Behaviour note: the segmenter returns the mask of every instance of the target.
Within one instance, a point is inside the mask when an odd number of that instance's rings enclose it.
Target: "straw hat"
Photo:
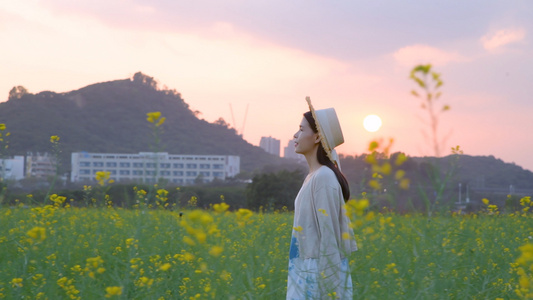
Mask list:
[[[309,106],[309,108],[316,123],[317,127],[318,133],[321,139],[321,143],[327,155],[332,162],[340,169],[340,161],[338,156],[334,148],[340,144],[344,143],[344,139],[338,118],[334,108],[329,108],[325,109],[315,110],[311,102],[310,97],[306,97],[306,100]]]

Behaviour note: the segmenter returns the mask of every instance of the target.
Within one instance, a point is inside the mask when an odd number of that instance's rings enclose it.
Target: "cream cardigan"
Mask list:
[[[350,255],[357,247],[350,221],[346,214],[345,206],[341,188],[333,171],[326,166],[321,166],[320,168],[307,176],[295,200],[294,228],[293,233],[297,240],[300,259],[314,258],[319,260],[319,272],[328,274],[330,267],[340,265],[340,260]]]

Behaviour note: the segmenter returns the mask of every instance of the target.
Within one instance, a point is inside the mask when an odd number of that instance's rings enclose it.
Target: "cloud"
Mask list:
[[[502,29],[492,33],[488,33],[480,39],[485,49],[492,52],[496,51],[502,47],[509,44],[518,42],[523,41],[526,35],[525,29],[521,28],[517,29]]]
[[[467,58],[455,52],[450,52],[433,47],[430,46],[417,44],[418,45],[413,45],[404,47],[396,51],[393,55],[394,60],[399,64],[403,66],[407,66],[411,67],[418,64],[425,64],[430,63],[435,66],[443,66],[453,62],[458,62],[467,61]]]

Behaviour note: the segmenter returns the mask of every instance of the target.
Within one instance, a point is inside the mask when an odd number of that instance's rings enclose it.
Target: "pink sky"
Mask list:
[[[221,117],[233,124],[230,103],[233,108],[237,130],[241,131],[246,108],[249,104],[243,138],[257,146],[262,135],[281,139],[282,146],[286,146],[306,110],[305,96],[310,96],[316,108],[335,107],[343,127],[346,143],[338,148],[339,152],[351,155],[364,153],[370,140],[379,138],[395,140],[392,150],[416,156],[434,154],[421,131],[427,128],[419,100],[409,94],[416,85],[407,78],[415,64],[431,63],[444,80],[441,103],[450,105],[452,109],[441,116],[440,136],[450,135],[443,147],[448,155],[450,147],[458,145],[469,155],[491,155],[533,171],[533,138],[531,120],[533,109],[531,77],[533,66],[533,46],[531,36],[533,29],[533,1],[440,2],[392,1],[250,1],[102,0],[82,1],[60,0],[18,0],[0,2],[0,100],[5,100],[12,86],[22,85],[34,94],[44,90],[63,92],[77,89],[93,83],[128,78],[138,71],[154,77],[162,84],[179,91],[191,108],[202,113],[200,117],[211,122]],[[383,120],[383,127],[375,133],[366,132],[361,125],[367,114],[378,114]]]

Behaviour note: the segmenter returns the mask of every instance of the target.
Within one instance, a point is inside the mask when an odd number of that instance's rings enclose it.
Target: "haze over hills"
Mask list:
[[[94,84],[77,90],[64,93],[58,93],[46,91],[35,94],[26,93],[23,88],[18,91],[13,90],[8,101],[0,104],[0,123],[5,123],[10,134],[9,141],[9,155],[23,155],[27,152],[51,152],[50,136],[59,135],[62,152],[62,164],[64,171],[70,170],[70,153],[77,151],[116,153],[134,153],[157,150],[154,136],[146,119],[146,113],[159,111],[166,120],[162,127],[160,150],[172,154],[192,154],[237,155],[241,156],[241,170],[250,172],[268,165],[284,163],[282,159],[267,153],[262,149],[247,142],[225,123],[223,119],[210,123],[197,117],[198,112],[193,112],[177,91],[159,88],[157,83],[154,79],[139,72],[130,79],[118,80]]]
[[[80,151],[114,153],[134,153],[159,150],[173,154],[192,154],[237,155],[241,156],[241,171],[252,172],[257,171],[274,172],[282,168],[295,169],[297,165],[291,161],[271,155],[245,141],[222,118],[212,124],[198,118],[198,112],[193,112],[177,91],[159,88],[156,80],[139,72],[130,79],[125,79],[93,84],[77,90],[61,93],[47,91],[36,94],[27,93],[22,87],[12,90],[9,101],[0,104],[0,123],[4,123],[11,134],[9,138],[8,155],[25,155],[28,151],[37,152],[51,152],[50,136],[59,135],[62,153],[62,172],[70,171],[70,152]],[[491,156],[475,156],[461,155],[458,161],[456,175],[452,182],[467,184],[472,187],[505,189],[512,185],[518,189],[533,189],[533,173],[514,164],[506,163]],[[370,175],[363,155],[358,157],[346,156],[342,158],[343,171],[354,188],[365,181],[364,177]],[[162,125],[161,144],[160,148],[156,149],[154,136],[146,117],[147,112],[160,111],[167,121]],[[425,159],[414,157],[407,166],[413,173],[412,178],[423,178]],[[453,156],[435,159],[443,168],[450,164],[450,160]]]

